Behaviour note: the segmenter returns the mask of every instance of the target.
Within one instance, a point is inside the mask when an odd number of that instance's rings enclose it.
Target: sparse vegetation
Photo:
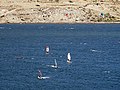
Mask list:
[[[106,4],[105,2],[101,4],[101,3],[95,1],[95,3],[88,2],[85,0],[87,2],[86,3],[83,2],[84,0],[82,1],[79,2],[81,3],[77,3],[76,4],[77,0],[74,4],[72,0],[70,0],[66,3],[68,4],[63,3],[62,4],[60,0],[48,0],[48,2],[44,1],[44,3],[40,0],[29,0],[29,3],[27,0],[24,5],[24,3],[19,3],[18,2],[16,6],[15,4],[17,3],[12,2],[10,4],[8,3],[1,3],[0,14],[0,23],[7,23],[5,22],[14,23],[31,23],[48,22],[61,22],[70,23],[81,22],[79,23],[86,22],[88,23],[93,22],[119,22],[120,20],[120,5],[114,5],[108,2]],[[70,3],[72,4],[69,4]]]

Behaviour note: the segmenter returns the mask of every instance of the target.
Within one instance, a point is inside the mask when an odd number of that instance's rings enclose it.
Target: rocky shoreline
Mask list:
[[[119,23],[120,21],[120,5],[118,4],[114,4],[107,2],[98,3],[94,2],[90,2],[68,3],[70,2],[62,3],[38,3],[32,2],[34,3],[13,3],[1,4],[0,7],[0,23],[36,23]]]

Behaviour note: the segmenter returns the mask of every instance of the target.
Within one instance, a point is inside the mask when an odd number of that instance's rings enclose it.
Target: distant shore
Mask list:
[[[79,22],[75,23],[63,22],[52,22],[54,23],[50,22],[46,22],[48,23],[42,22],[44,23],[40,22],[42,23],[0,23],[0,25],[5,24],[120,24],[120,22],[88,22],[90,23],[84,22]]]
[[[61,3],[37,3],[33,2],[29,3],[2,3],[0,7],[0,24],[13,23],[18,23],[22,24],[29,23],[68,23],[72,24],[77,23],[93,23],[91,24],[98,23],[120,23],[120,5],[118,4],[114,4],[107,2],[87,2],[83,1],[81,2],[77,2],[71,3],[67,2]]]

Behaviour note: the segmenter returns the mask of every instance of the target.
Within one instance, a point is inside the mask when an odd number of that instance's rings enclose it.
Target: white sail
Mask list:
[[[50,47],[46,46],[46,53],[49,53],[49,48]]]
[[[55,58],[55,66],[57,66],[57,62]]]
[[[67,55],[67,62],[70,63],[71,63],[71,56],[69,52]]]
[[[71,57],[69,52],[67,56],[67,57],[69,61],[71,61]]]

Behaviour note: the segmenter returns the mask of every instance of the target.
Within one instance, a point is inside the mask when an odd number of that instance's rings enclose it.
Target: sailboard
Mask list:
[[[54,64],[52,65],[46,65],[48,66],[56,69],[57,67],[58,69],[58,65],[56,59],[54,59]]]
[[[58,68],[58,65],[56,59],[53,61],[55,62],[53,66],[52,64],[51,67],[56,68]]]
[[[41,71],[39,69],[38,73],[39,71],[38,79],[46,79],[51,78],[46,76],[44,77],[43,78]]]

